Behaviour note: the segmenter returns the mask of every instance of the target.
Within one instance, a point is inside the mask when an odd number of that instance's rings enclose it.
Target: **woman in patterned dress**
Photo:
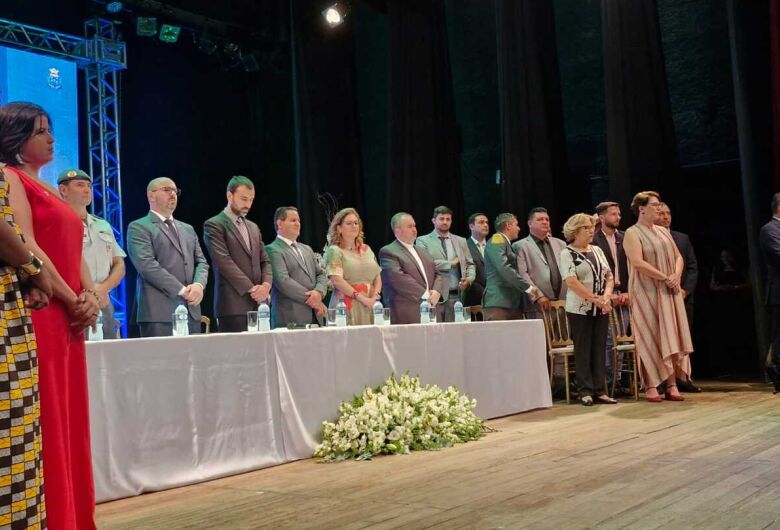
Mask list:
[[[647,401],[660,403],[663,399],[656,388],[663,382],[667,382],[665,398],[672,401],[684,401],[676,386],[676,378],[688,382],[691,373],[689,355],[693,350],[680,284],[684,263],[668,229],[655,225],[660,203],[660,195],[652,190],[636,193],[630,208],[638,217],[638,222],[625,232],[624,247],[631,271],[629,282],[629,295],[632,312],[632,327],[636,349],[642,369],[641,373],[646,389]]]
[[[43,309],[52,293],[49,275],[42,268],[38,274],[28,277],[23,287],[20,281],[18,267],[31,262],[31,254],[25,247],[8,202],[8,185],[0,168],[0,291],[0,394],[3,398],[0,402],[0,447],[8,453],[0,459],[0,527],[41,529],[46,527],[46,515],[43,488],[43,473],[41,457],[41,440],[37,353],[30,309]],[[22,462],[11,464],[21,457]]]
[[[61,199],[58,192],[40,177],[41,168],[53,159],[54,143],[49,116],[44,109],[32,103],[16,102],[0,107],[0,160],[7,165],[4,169],[9,188],[9,203],[14,211],[15,219],[24,234],[26,247],[39,256],[51,275],[53,295],[47,308],[33,314],[39,365],[41,427],[44,438],[42,457],[45,473],[46,508],[48,525],[59,530],[88,530],[94,527],[94,490],[90,442],[88,391],[84,336],[83,329],[94,324],[100,309],[89,271],[82,258],[83,223],[70,206]]]
[[[335,308],[339,300],[343,299],[348,309],[348,325],[364,325],[373,323],[373,304],[380,298],[381,286],[380,268],[370,247],[364,243],[364,235],[362,222],[356,210],[352,208],[345,208],[336,213],[331,222],[328,233],[329,246],[325,258],[325,270],[335,289],[330,300],[330,308]]]

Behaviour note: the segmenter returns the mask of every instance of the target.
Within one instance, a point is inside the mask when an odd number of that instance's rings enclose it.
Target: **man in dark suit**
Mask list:
[[[672,217],[669,206],[665,203],[661,202],[658,207],[658,217],[655,224],[669,229],[673,239],[684,260],[684,267],[680,282],[681,290],[684,298],[687,318],[691,333],[693,328],[694,294],[698,278],[698,266],[694,250],[688,235],[671,229]],[[700,388],[693,384],[692,380],[686,381],[677,379],[677,383],[679,391],[688,392],[701,392]]]
[[[255,189],[251,180],[242,176],[235,176],[229,181],[226,194],[228,203],[225,209],[204,223],[204,241],[213,265],[215,274],[214,301],[214,312],[220,332],[241,332],[247,329],[246,313],[257,309],[259,303],[269,300],[272,283],[271,263],[265,248],[259,228],[255,223],[246,219],[255,197]]]
[[[436,269],[433,258],[423,249],[414,245],[417,235],[416,223],[410,213],[398,212],[391,219],[391,229],[396,237],[395,241],[381,248],[379,254],[384,300],[391,310],[391,320],[393,324],[411,324],[420,322],[420,305],[423,299],[428,300],[433,307],[441,300],[441,293],[447,291],[444,275]]]
[[[267,248],[271,261],[273,273],[273,287],[271,293],[272,327],[285,327],[290,323],[303,324],[320,323],[320,319],[328,313],[322,301],[327,293],[327,277],[311,247],[297,241],[301,230],[300,216],[296,207],[284,206],[276,209],[274,220],[277,237]]]
[[[600,227],[594,234],[593,243],[601,248],[605,255],[612,271],[615,282],[612,299],[613,307],[628,306],[628,286],[629,272],[626,255],[623,246],[624,231],[619,230],[621,218],[620,204],[613,202],[601,202],[596,207],[596,213],[599,219]]]
[[[172,336],[172,315],[179,304],[185,304],[188,308],[190,333],[200,333],[200,304],[207,281],[209,266],[201,249],[196,232],[191,225],[173,219],[172,215],[177,205],[180,191],[169,177],[158,177],[147,185],[147,196],[151,210],[147,216],[130,223],[127,230],[128,254],[137,271],[136,298],[137,312],[136,317],[142,337]]]
[[[775,393],[780,392],[780,193],[776,193],[771,200],[772,219],[761,228],[759,236],[759,244],[766,271],[765,285],[766,293],[766,299],[771,327],[771,358],[766,368],[767,374],[774,386]]]
[[[494,227],[496,231],[490,239],[485,249],[486,288],[483,297],[483,313],[486,321],[497,320],[518,320],[523,318],[523,308],[524,300],[527,294],[536,297],[539,293],[519,274],[517,255],[512,249],[511,244],[520,235],[520,229],[517,218],[513,213],[502,213],[497,216],[494,222]]]
[[[595,231],[592,243],[602,249],[612,271],[615,283],[613,293],[611,298],[613,310],[622,312],[626,318],[629,310],[629,299],[628,290],[629,272],[627,260],[623,244],[624,232],[619,229],[621,218],[620,205],[616,202],[607,201],[599,203],[596,207],[596,213],[599,220],[600,228]],[[611,325],[608,329],[608,337],[606,347],[606,373],[609,384],[611,384],[613,375],[613,353],[612,330]]]
[[[464,304],[470,306],[481,305],[486,281],[485,275],[484,254],[484,250],[487,242],[486,240],[489,233],[489,220],[486,214],[482,213],[473,213],[468,220],[468,225],[472,236],[467,239],[467,244],[473,260],[475,268],[475,280],[466,292]]]

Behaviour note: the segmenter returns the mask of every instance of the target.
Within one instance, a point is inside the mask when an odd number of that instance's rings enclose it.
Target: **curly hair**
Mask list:
[[[40,116],[44,116],[48,119],[50,127],[54,127],[50,115],[41,106],[27,102],[12,102],[0,107],[0,161],[11,166],[16,166],[20,163],[17,157],[20,153],[22,146],[30,139],[34,132],[36,119]]]
[[[363,223],[361,218],[357,211],[353,208],[344,208],[337,212],[333,217],[330,224],[327,235],[327,241],[329,245],[333,245],[340,246],[342,239],[336,228],[341,225],[346,217],[350,214],[355,215],[358,221],[359,227],[359,232],[355,242],[356,249],[362,249],[364,242],[364,238]]]
[[[577,213],[570,217],[563,226],[563,235],[567,242],[571,243],[576,238],[577,234],[581,229],[595,226],[594,216],[584,213]]]

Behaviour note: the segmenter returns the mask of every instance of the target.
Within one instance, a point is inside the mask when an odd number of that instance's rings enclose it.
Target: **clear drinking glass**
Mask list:
[[[390,308],[385,308],[383,309],[384,317],[384,324],[386,325],[390,325],[391,323],[391,312]]]
[[[335,327],[336,325],[336,311],[338,311],[334,308],[330,308],[326,311],[328,311],[327,316],[327,326],[330,327]]]
[[[247,311],[247,332],[258,332],[259,328],[258,311]]]

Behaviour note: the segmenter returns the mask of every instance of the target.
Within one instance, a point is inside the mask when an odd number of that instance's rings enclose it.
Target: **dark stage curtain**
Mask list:
[[[502,143],[502,168],[504,187],[504,208],[523,218],[530,209],[536,206],[547,207],[553,219],[559,219],[558,214],[569,214],[574,205],[573,200],[584,192],[584,187],[569,182],[558,63],[553,2],[529,0],[496,0],[497,46]]]
[[[311,2],[304,0],[290,0],[291,13],[293,60],[293,75],[297,204],[302,218],[302,231],[301,240],[317,250],[324,244],[329,220],[317,197],[323,194],[331,194],[339,208],[354,207],[362,212],[364,203],[354,64],[354,41],[349,20],[337,28],[328,28],[324,23],[319,11],[311,8]]]
[[[658,191],[674,206],[674,195],[679,166],[674,128],[669,100],[657,11],[655,0],[602,0],[602,28],[604,57],[608,163],[611,199],[627,206],[635,192],[651,189]]]
[[[750,265],[750,280],[753,292],[753,309],[755,314],[757,343],[759,347],[755,365],[758,371],[763,372],[764,361],[768,350],[768,324],[765,313],[763,283],[764,267],[758,244],[758,232],[761,226],[771,218],[770,203],[772,193],[780,191],[772,181],[772,127],[771,120],[773,100],[777,96],[770,77],[774,72],[769,68],[773,46],[770,42],[770,35],[777,36],[767,23],[770,17],[770,6],[767,0],[746,2],[739,0],[728,0],[730,46],[740,161],[744,218],[739,220],[745,226]]]
[[[769,19],[771,63],[773,122],[773,143],[774,165],[774,176],[773,183],[776,191],[780,191],[780,0],[770,0],[770,15]]]
[[[388,3],[389,55],[389,93],[388,184],[387,207],[390,215],[398,211],[407,211],[414,216],[421,234],[433,230],[430,221],[433,208],[439,205],[447,205],[454,211],[453,231],[462,232],[465,227],[463,220],[463,196],[459,156],[459,138],[455,115],[445,17],[444,0],[395,0]]]

